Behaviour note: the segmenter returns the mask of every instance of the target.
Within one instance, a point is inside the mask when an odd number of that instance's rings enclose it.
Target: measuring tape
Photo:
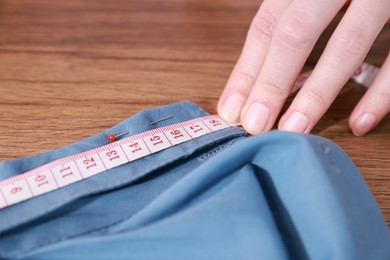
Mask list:
[[[55,190],[90,177],[110,169],[130,162],[209,133],[221,130],[236,125],[225,122],[219,116],[214,115],[198,118],[180,123],[144,132],[101,147],[57,160],[25,173],[12,177],[0,182],[0,209],[35,197]],[[352,78],[359,83],[369,87],[380,69],[364,62],[357,70]],[[310,75],[312,71],[309,71],[299,76],[291,93],[301,88],[306,80]]]
[[[201,136],[237,125],[225,122],[218,115],[211,115],[194,119],[179,123],[143,132],[91,150],[56,160],[37,168],[19,175],[9,178],[0,182],[0,209],[22,202],[66,186],[101,173],[112,168],[117,167],[182,143],[192,140]]]

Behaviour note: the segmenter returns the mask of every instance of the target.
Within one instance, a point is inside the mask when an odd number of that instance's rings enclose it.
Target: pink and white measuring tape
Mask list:
[[[227,123],[218,116],[211,115],[151,130],[125,138],[98,148],[56,160],[37,168],[19,175],[9,178],[0,182],[0,209],[22,202],[63,187],[101,173],[107,170],[136,160],[201,136],[227,128],[236,125]]]
[[[53,161],[40,167],[19,175],[12,177],[0,182],[0,209],[13,205],[71,184],[103,172],[107,170],[130,162],[190,140],[204,135],[213,132],[233,126],[233,124],[226,123],[219,116],[213,115],[191,120],[141,133],[98,148]],[[364,62],[358,69],[352,78],[356,82],[369,87],[380,69]],[[299,76],[292,91],[293,92],[301,88],[312,71],[308,71]]]

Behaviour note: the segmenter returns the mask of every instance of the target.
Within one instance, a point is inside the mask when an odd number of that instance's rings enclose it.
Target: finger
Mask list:
[[[237,122],[238,120],[243,106],[258,75],[263,63],[273,32],[276,22],[288,6],[292,0],[280,0],[282,1],[265,0],[253,20],[246,39],[243,50],[238,61],[233,70],[222,95],[219,100],[218,107],[219,114],[226,120],[232,122]]]
[[[390,52],[388,56],[373,83],[367,92],[358,104],[351,115],[349,123],[352,130],[355,135],[360,136],[364,135],[371,130],[389,113],[390,109]]]
[[[341,89],[362,62],[367,53],[389,16],[390,6],[390,1],[386,0],[378,1],[363,0],[361,1],[352,1],[351,5],[330,39],[323,53],[312,74],[308,79],[279,123],[279,129],[283,130],[308,133],[323,115],[329,107]]]
[[[344,0],[332,0],[326,1],[316,0],[308,2],[307,0],[297,0],[292,2],[275,27],[274,34],[272,38],[265,62],[245,105],[241,117],[241,121],[245,129],[252,134],[256,134],[271,128],[275,121],[278,114],[290,91],[293,84],[318,38],[322,32],[334,17],[345,2]]]

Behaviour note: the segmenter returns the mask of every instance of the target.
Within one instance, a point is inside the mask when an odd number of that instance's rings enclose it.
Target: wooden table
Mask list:
[[[211,113],[216,113],[217,101],[230,72],[239,55],[251,20],[258,8],[258,1],[250,0],[214,0],[106,1],[68,0],[64,1],[36,0],[32,1],[6,0],[0,2],[0,161],[22,157],[54,149],[90,136],[118,123],[138,111],[183,100],[191,100]],[[339,144],[352,158],[365,178],[385,216],[390,224],[390,120],[389,116],[371,133],[365,137],[354,137],[348,127],[348,117],[354,105],[364,93],[364,89],[350,81],[330,110],[312,132],[328,138]],[[386,26],[366,60],[380,67],[389,49],[390,26]],[[306,69],[312,68],[326,43],[326,36],[330,34],[333,23],[317,45],[306,65]]]

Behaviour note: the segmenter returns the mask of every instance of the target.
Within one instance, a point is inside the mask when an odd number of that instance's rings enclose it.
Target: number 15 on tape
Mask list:
[[[213,115],[198,118],[180,123],[151,130],[125,138],[98,148],[53,161],[40,167],[19,175],[0,181],[0,209],[35,197],[55,190],[98,174],[110,169],[158,152],[169,148],[179,144],[235,125],[228,124],[218,116]]]

